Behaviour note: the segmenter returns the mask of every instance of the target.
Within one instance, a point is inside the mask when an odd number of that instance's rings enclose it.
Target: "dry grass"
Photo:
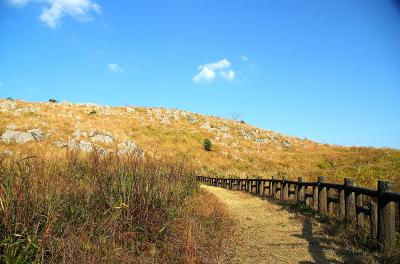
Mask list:
[[[344,177],[353,177],[357,184],[375,188],[378,178],[394,181],[396,190],[400,190],[400,150],[359,147],[344,147],[333,145],[315,143],[306,139],[285,136],[271,131],[259,129],[246,124],[226,119],[196,114],[183,111],[157,108],[132,107],[136,111],[128,114],[126,107],[109,107],[80,104],[36,103],[17,101],[17,108],[33,106],[41,110],[36,113],[24,113],[15,117],[14,111],[0,112],[0,131],[4,131],[6,125],[15,124],[19,129],[41,128],[50,136],[44,141],[20,145],[0,143],[0,151],[8,150],[25,155],[55,156],[63,153],[52,144],[56,140],[68,140],[76,129],[88,131],[94,129],[111,133],[116,139],[116,143],[104,147],[115,148],[117,143],[126,139],[133,140],[145,150],[148,157],[163,156],[172,160],[183,157],[189,161],[199,174],[218,175],[231,175],[244,177],[257,175],[265,177],[276,176],[284,176],[296,179],[299,175],[308,180],[315,180],[318,175],[326,175],[331,182],[341,182]],[[274,137],[273,141],[262,143],[254,143],[254,138],[245,139],[242,133],[256,133],[258,138]],[[203,150],[203,142],[206,137],[214,141],[214,149],[210,152]],[[199,126],[207,122],[211,125],[211,130],[204,129]],[[226,125],[230,129],[226,132],[215,129]],[[195,117],[198,121],[194,123],[189,122],[188,116]],[[286,140],[292,147],[286,148],[281,146]],[[166,116],[169,124],[163,124],[162,121]],[[88,114],[93,110],[97,111],[95,115]],[[232,136],[225,138],[226,134]]]
[[[191,199],[184,210],[183,216],[175,220],[168,239],[165,244],[162,254],[162,260],[166,263],[219,263],[221,256],[224,252],[221,249],[224,242],[230,238],[234,224],[224,207],[215,196],[207,192],[200,192]]]
[[[21,159],[0,159],[0,200],[1,204],[0,227],[0,263],[114,263],[151,262],[157,258],[157,253],[170,230],[173,220],[181,214],[183,206],[197,189],[192,170],[180,162],[170,163],[153,160],[140,160],[133,157],[123,157],[113,156],[101,157],[97,155],[81,156],[75,153],[69,153],[62,158],[44,159],[36,157]]]

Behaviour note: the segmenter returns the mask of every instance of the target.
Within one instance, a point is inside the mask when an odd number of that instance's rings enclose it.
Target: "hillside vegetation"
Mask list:
[[[162,157],[166,160],[186,160],[197,174],[219,175],[240,177],[253,176],[268,177],[272,176],[294,178],[301,176],[313,181],[318,175],[324,175],[332,182],[341,182],[344,177],[353,177],[358,185],[376,187],[377,179],[386,179],[394,182],[397,190],[400,190],[400,151],[396,149],[356,147],[345,147],[318,143],[305,139],[286,136],[275,132],[254,127],[243,122],[210,116],[201,115],[181,110],[130,106],[122,107],[113,107],[90,104],[74,104],[66,102],[35,103],[16,100],[0,99],[0,132],[2,136],[0,143],[0,152],[4,156],[24,157],[28,156],[53,157],[65,155],[66,149],[74,149],[84,153],[97,152],[101,155],[109,153],[131,153],[149,158]],[[203,143],[207,137],[212,140],[212,151],[205,151]]]

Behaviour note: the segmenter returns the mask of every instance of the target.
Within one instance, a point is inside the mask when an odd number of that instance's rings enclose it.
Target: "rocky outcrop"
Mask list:
[[[18,116],[19,115],[22,113],[36,113],[40,111],[40,109],[36,107],[29,106],[27,107],[19,108],[14,111],[14,114]]]
[[[94,142],[106,144],[110,144],[114,142],[114,139],[112,135],[104,133],[97,133],[92,136],[91,137],[91,141]]]
[[[118,151],[117,153],[121,155],[134,155],[138,157],[142,157],[144,156],[144,152],[138,145],[133,142],[129,140],[126,140],[118,144]]]
[[[34,129],[28,130],[25,132],[8,129],[6,129],[6,131],[2,134],[1,139],[3,142],[8,143],[12,143],[14,142],[18,144],[22,144],[27,143],[27,142],[37,140],[35,141],[40,141],[44,140],[45,136],[44,132],[39,129]]]
[[[16,109],[17,105],[16,102],[12,101],[5,101],[0,103],[0,112],[7,112],[7,111]]]

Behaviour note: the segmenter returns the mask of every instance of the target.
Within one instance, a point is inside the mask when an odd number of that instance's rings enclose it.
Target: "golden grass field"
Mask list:
[[[146,157],[158,157],[185,160],[193,166],[198,174],[241,177],[252,176],[269,177],[273,175],[279,177],[283,176],[295,179],[300,176],[312,181],[319,175],[325,175],[328,181],[340,182],[346,177],[354,177],[356,184],[376,188],[376,180],[383,179],[393,181],[396,189],[400,191],[400,150],[385,148],[359,147],[347,147],[318,143],[305,139],[286,136],[275,132],[254,127],[248,124],[228,119],[191,113],[180,110],[129,106],[121,107],[113,107],[87,104],[28,102],[16,100],[16,109],[0,111],[0,132],[5,131],[7,125],[13,124],[21,131],[34,128],[40,128],[46,133],[46,139],[40,142],[31,141],[25,144],[10,144],[0,143],[0,153],[6,150],[20,156],[35,155],[43,157],[62,155],[66,150],[54,146],[54,141],[71,139],[75,130],[88,131],[92,129],[111,134],[115,139],[112,144],[97,144],[103,148],[116,149],[117,144],[128,138],[144,149]],[[206,137],[213,141],[213,151],[204,151],[203,142]],[[36,112],[23,112],[16,115],[15,110],[26,107],[38,108]],[[0,103],[7,101],[0,98]]]

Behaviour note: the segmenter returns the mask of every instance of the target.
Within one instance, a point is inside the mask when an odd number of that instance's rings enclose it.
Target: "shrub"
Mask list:
[[[92,115],[96,115],[98,113],[94,110],[93,110],[88,114]]]
[[[207,151],[211,151],[212,147],[212,141],[210,139],[206,138],[203,143],[204,147],[205,150]]]
[[[49,102],[53,103],[57,103],[57,100],[52,98],[48,100]]]

